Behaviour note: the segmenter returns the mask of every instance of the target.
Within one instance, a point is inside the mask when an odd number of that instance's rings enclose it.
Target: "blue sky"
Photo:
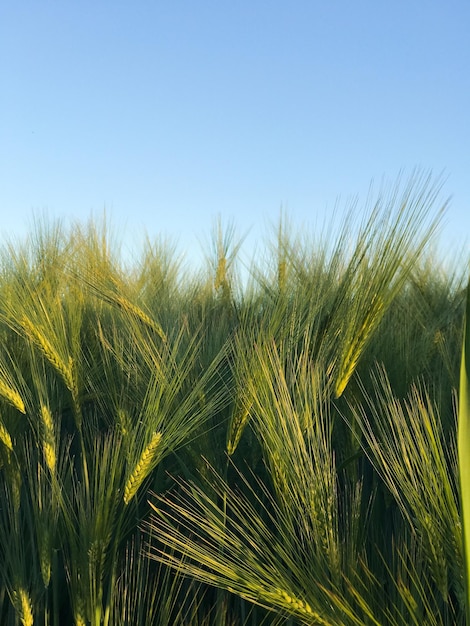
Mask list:
[[[415,166],[447,175],[442,197],[452,196],[441,238],[446,249],[470,247],[470,38],[470,4],[465,0],[364,0],[218,1],[22,0],[0,4],[0,236],[26,234],[35,213],[64,218],[65,223],[107,213],[116,230],[131,246],[143,232],[180,239],[180,248],[196,255],[201,241],[207,240],[217,215],[226,223],[233,221],[240,235],[248,231],[247,247],[268,234],[282,207],[297,228],[323,223],[338,202],[341,207],[357,195],[364,200],[371,180],[394,179],[400,170],[411,171]]]

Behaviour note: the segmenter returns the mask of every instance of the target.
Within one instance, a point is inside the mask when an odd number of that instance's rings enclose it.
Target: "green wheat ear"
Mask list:
[[[128,505],[145,479],[153,468],[159,451],[158,449],[161,441],[162,436],[161,432],[155,432],[150,442],[143,451],[134,469],[126,483],[123,497],[125,505]]]
[[[467,290],[467,300],[461,364],[458,427],[458,443],[459,477],[460,485],[462,530],[465,572],[466,598],[466,609],[467,623],[470,623],[470,583],[469,579],[470,557],[470,281]]]

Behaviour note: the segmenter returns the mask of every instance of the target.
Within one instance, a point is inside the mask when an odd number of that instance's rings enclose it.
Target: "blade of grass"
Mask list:
[[[467,291],[466,315],[462,351],[458,424],[458,446],[459,474],[461,505],[462,535],[463,543],[465,578],[465,587],[466,601],[465,606],[467,623],[470,623],[470,587],[469,578],[470,556],[470,282]]]

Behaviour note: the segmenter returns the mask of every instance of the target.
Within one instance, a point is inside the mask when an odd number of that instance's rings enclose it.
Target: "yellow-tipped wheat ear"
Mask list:
[[[24,414],[26,412],[23,400],[17,391],[12,387],[8,385],[0,378],[0,396],[2,397],[19,411]]]
[[[145,479],[153,468],[162,436],[161,432],[155,432],[150,442],[143,451],[134,469],[126,483],[123,497],[125,505],[128,505]]]
[[[166,341],[166,336],[163,330],[160,325],[150,318],[141,308],[134,304],[126,298],[120,295],[115,295],[115,300],[118,305],[123,309],[129,312],[139,319],[147,326],[157,333],[163,341]]]
[[[3,444],[9,451],[9,452],[13,452],[13,446],[11,437],[3,422],[0,417],[0,440]]]
[[[21,323],[26,334],[30,339],[40,350],[49,362],[62,377],[68,389],[73,392],[75,391],[75,387],[72,368],[73,362],[70,356],[68,366],[61,358],[52,345],[39,328],[34,325],[26,316],[23,316]]]
[[[81,613],[78,613],[75,617],[75,625],[78,626],[86,626],[86,623],[84,618]]]
[[[218,262],[218,264],[214,281],[214,286],[215,290],[221,294],[223,300],[227,302],[231,299],[231,289],[229,279],[227,275],[227,261],[225,256],[220,256]]]
[[[74,618],[75,618],[75,626],[86,626],[85,613],[85,604],[83,599],[80,595],[77,599]]]
[[[17,591],[14,592],[14,603],[16,611],[23,626],[33,626],[34,621],[33,617],[32,606],[31,600],[28,593],[24,588],[20,587]]]
[[[327,624],[331,623],[322,619],[319,614],[315,613],[312,609],[308,603],[296,597],[291,595],[284,590],[277,590],[278,595],[281,599],[281,603],[287,605],[288,609],[290,613],[297,613],[307,616],[319,624]]]
[[[54,429],[54,425],[52,415],[48,406],[41,404],[40,416],[42,428],[42,442],[44,457],[47,465],[51,473],[54,472],[56,464],[56,450]]]
[[[227,281],[226,266],[227,265],[225,256],[219,256],[214,283],[214,287],[217,291],[221,287],[225,286]]]
[[[360,328],[355,334],[354,338],[351,340],[349,348],[346,354],[341,360],[340,369],[336,384],[335,392],[337,399],[342,395],[350,379],[356,368],[357,364],[372,333],[376,327],[381,316],[384,308],[382,300],[379,296],[376,296]]]

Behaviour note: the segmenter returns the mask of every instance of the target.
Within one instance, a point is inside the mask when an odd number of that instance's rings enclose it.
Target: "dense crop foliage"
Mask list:
[[[148,242],[138,261],[126,269],[106,227],[39,225],[26,242],[2,246],[0,273],[0,625],[85,626],[316,624],[385,626],[465,624],[467,598],[457,462],[457,399],[465,301],[466,262],[458,272],[442,271],[429,246],[439,221],[438,189],[428,178],[415,176],[405,185],[400,183],[371,200],[368,218],[357,225],[353,212],[336,238],[310,240],[293,235],[282,220],[269,258],[240,280],[237,262],[238,244],[231,231],[214,233],[214,252],[204,273],[189,272],[165,244]]]

